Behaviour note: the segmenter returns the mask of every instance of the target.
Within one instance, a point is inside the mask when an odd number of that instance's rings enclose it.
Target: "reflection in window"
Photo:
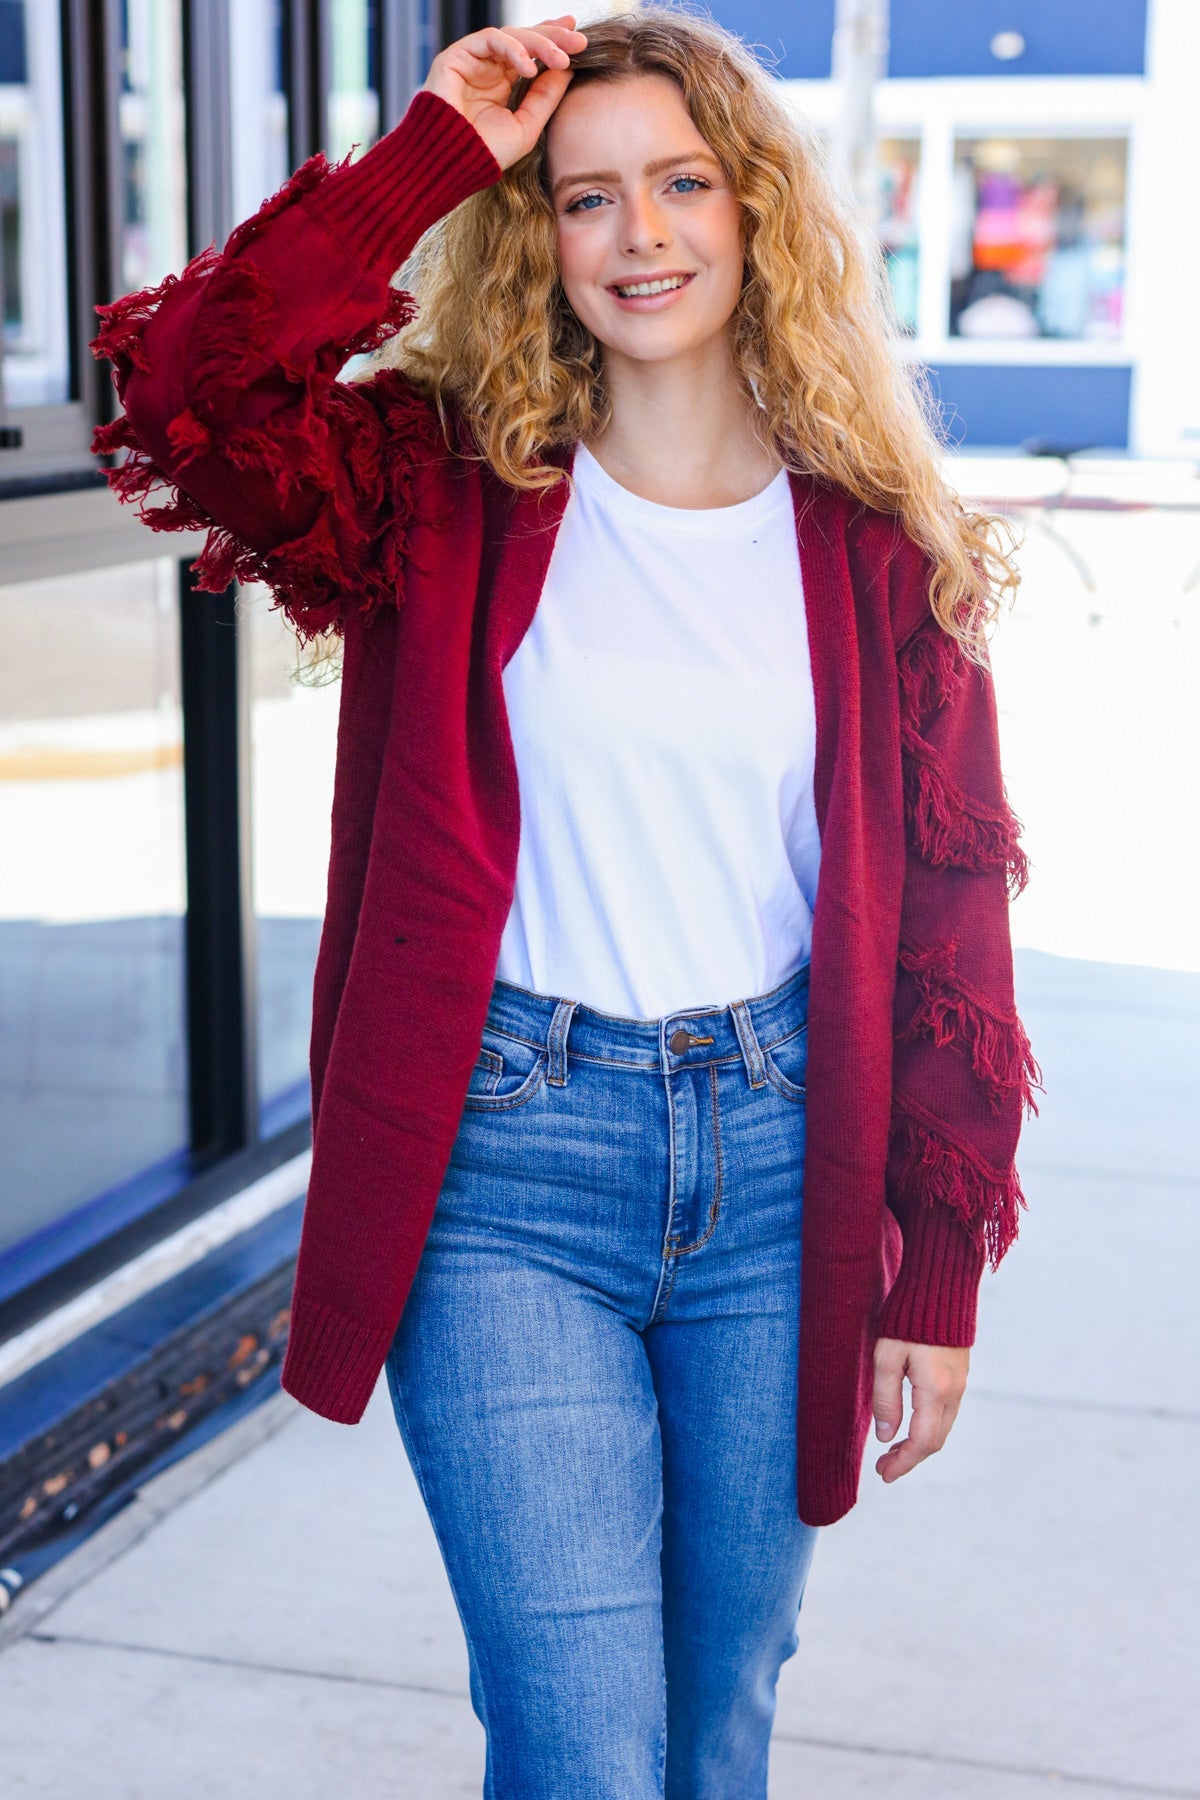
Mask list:
[[[183,42],[179,0],[126,0],[122,10],[122,86],[118,115],[124,156],[124,211],[122,235],[122,293],[159,282],[166,274],[180,271],[187,259],[186,218],[186,172],[182,62]]]
[[[378,87],[378,0],[331,0],[330,11],[331,84],[328,99],[328,143],[325,150],[330,160],[340,160],[356,143],[355,160],[380,136],[380,101]]]
[[[917,204],[920,148],[917,140],[883,139],[877,145],[879,188],[879,236],[886,251],[893,299],[898,319],[906,333],[915,334],[917,326],[918,292],[918,243]]]
[[[12,407],[60,403],[70,398],[66,303],[66,257],[61,55],[58,7],[28,0],[0,0],[0,349],[0,399]]]
[[[255,212],[263,200],[278,191],[292,172],[289,153],[288,110],[284,72],[284,43],[283,0],[241,0],[231,11],[232,158],[234,219],[240,222]]]
[[[177,564],[170,557],[0,588],[0,838],[6,854],[0,901],[0,988],[5,1000],[0,1055],[0,1251],[70,1213],[95,1196],[186,1149],[188,1131],[184,1050],[182,729],[178,679]]]
[[[254,584],[242,588],[238,613],[248,637],[251,720],[251,762],[254,892],[258,937],[259,1023],[259,1084],[264,1136],[307,1114],[309,1104],[308,1061],[313,974],[325,904],[340,680],[315,688],[292,681],[298,658],[296,638],[267,588]]]
[[[1013,137],[961,140],[956,147],[950,331],[958,337],[1117,340],[1122,332],[1127,144],[1123,139],[1038,139]]]

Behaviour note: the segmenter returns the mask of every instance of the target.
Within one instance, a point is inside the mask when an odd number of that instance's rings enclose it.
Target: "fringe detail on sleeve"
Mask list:
[[[1018,1012],[999,1010],[961,976],[956,969],[957,944],[952,941],[925,951],[902,945],[899,955],[900,965],[913,976],[922,1001],[897,1041],[906,1041],[928,1031],[938,1049],[961,1041],[970,1055],[973,1074],[984,1084],[993,1112],[1001,1111],[1007,1094],[1018,1093],[1021,1107],[1031,1116],[1039,1112],[1032,1090],[1044,1091],[1041,1070]]]
[[[895,1099],[892,1107],[892,1145],[899,1157],[898,1178],[905,1191],[918,1196],[922,1204],[940,1203],[950,1208],[985,1247],[990,1266],[995,1270],[1018,1234],[1019,1210],[1027,1206],[1015,1165],[1003,1171],[992,1168],[975,1151],[946,1137],[936,1120],[913,1102]]]
[[[1021,824],[1009,807],[997,811],[966,795],[951,778],[939,754],[906,721],[901,723],[901,739],[905,811],[913,845],[920,856],[934,867],[950,866],[976,872],[1003,867],[1009,898],[1016,898],[1028,883],[1028,857],[1019,843]]]
[[[926,716],[949,700],[967,673],[968,661],[955,638],[935,621],[931,626],[917,629],[898,652],[897,660],[902,716],[913,729],[919,730]]]
[[[399,370],[381,370],[370,383],[341,383],[337,373],[352,356],[376,349],[415,317],[417,302],[406,290],[390,289],[381,318],[344,341],[325,345],[301,367],[280,358],[277,365],[298,388],[296,403],[278,413],[268,429],[239,426],[220,414],[233,390],[260,372],[271,353],[270,288],[259,268],[232,253],[258,234],[264,223],[324,179],[331,167],[319,152],[232,234],[223,252],[210,245],[190,261],[181,275],[94,309],[103,322],[89,349],[113,364],[113,384],[122,398],[131,370],[149,371],[143,334],[166,294],[179,284],[205,281],[209,289],[188,343],[192,403],[167,424],[175,472],[163,470],[125,415],[93,433],[92,450],[97,456],[126,452],[120,464],[105,471],[108,486],[154,531],[208,531],[205,547],[192,566],[198,589],[219,593],[235,580],[271,586],[303,643],[329,629],[339,632],[348,593],[358,613],[401,602],[418,466],[445,447],[436,413]],[[319,513],[304,534],[260,553],[211,516],[175,479],[196,456],[216,450],[233,468],[266,472],[282,505],[294,496],[324,494]],[[335,427],[340,447],[329,444]],[[426,521],[441,527],[444,515]]]

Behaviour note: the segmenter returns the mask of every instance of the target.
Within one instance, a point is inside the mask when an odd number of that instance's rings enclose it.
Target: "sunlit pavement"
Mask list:
[[[1020,1162],[1029,1203],[1017,1247],[984,1285],[968,1395],[944,1451],[888,1489],[867,1447],[859,1506],[821,1537],[803,1609],[799,1650],[780,1676],[771,1800],[889,1794],[893,1800],[1016,1800],[1071,1791],[1094,1800],[1200,1795],[1195,1673],[1200,1664],[1200,1595],[1193,1526],[1200,1474],[1198,1255],[1200,966],[1196,945],[1199,589],[1200,541],[1195,514],[1062,514],[1052,537],[1036,527],[1022,555],[1027,584],[993,647],[1010,797],[1025,823],[1034,880],[1013,909],[1020,1005],[1046,1074],[1041,1116],[1027,1124]],[[144,1489],[138,1501],[18,1599],[0,1635],[0,1755],[6,1793],[55,1798],[70,1787],[94,1800],[358,1796],[478,1796],[483,1737],[469,1706],[462,1632],[381,1383],[359,1428],[334,1427],[280,1397]]]

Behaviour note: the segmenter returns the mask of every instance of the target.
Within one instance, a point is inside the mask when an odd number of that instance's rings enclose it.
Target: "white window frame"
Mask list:
[[[1139,339],[1137,286],[1130,273],[1137,267],[1136,236],[1139,141],[1146,103],[1146,84],[1142,77],[1082,78],[1027,78],[899,79],[880,82],[874,99],[877,136],[919,142],[918,215],[919,260],[917,333],[905,343],[907,356],[925,363],[986,365],[1127,366],[1135,359]],[[948,333],[954,156],[956,141],[985,135],[1038,138],[1116,138],[1127,143],[1127,160],[1122,335],[1115,339],[964,339]],[[791,81],[783,83],[792,106],[821,130],[831,130],[837,105],[837,93],[831,81]]]

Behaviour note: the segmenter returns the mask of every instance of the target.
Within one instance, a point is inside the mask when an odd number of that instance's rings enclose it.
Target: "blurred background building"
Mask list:
[[[88,354],[96,304],[163,278],[246,216],[310,153],[360,151],[399,118],[438,46],[488,22],[533,22],[537,9],[472,0],[0,0],[0,1367],[0,1563],[29,1571],[119,1501],[122,1489],[276,1385],[309,1148],[308,1036],[311,975],[322,918],[338,690],[296,685],[294,646],[261,591],[195,594],[187,570],[201,540],[158,538],[117,506],[87,448],[114,403],[106,372]],[[1200,165],[1194,0],[891,0],[887,62],[876,92],[879,225],[912,355],[932,370],[959,453],[956,480],[1032,519],[1023,608],[997,652],[1010,785],[1039,877],[1016,909],[1025,983],[1053,982],[1067,961],[1193,969],[1195,867],[1169,789],[1143,780],[1148,766],[1193,762],[1197,582],[1194,463],[1200,442],[1200,364],[1191,341],[1200,262],[1192,182]],[[839,100],[830,74],[835,0],[713,0],[711,15],[761,47],[801,114],[831,132]],[[1047,459],[1048,451],[1092,451],[1086,494],[1076,466]],[[1074,483],[1070,516],[1046,507]]]
[[[875,97],[881,201],[880,232],[888,251],[896,303],[916,356],[931,369],[956,442],[964,446],[1017,447],[1029,442],[1131,448],[1143,454],[1195,453],[1200,441],[1200,360],[1189,355],[1186,319],[1200,280],[1189,169],[1200,165],[1200,116],[1194,103],[1196,18],[1189,0],[890,0],[889,47]],[[836,0],[717,0],[712,14],[768,53],[798,108],[821,129],[833,125],[838,99],[830,75]]]

